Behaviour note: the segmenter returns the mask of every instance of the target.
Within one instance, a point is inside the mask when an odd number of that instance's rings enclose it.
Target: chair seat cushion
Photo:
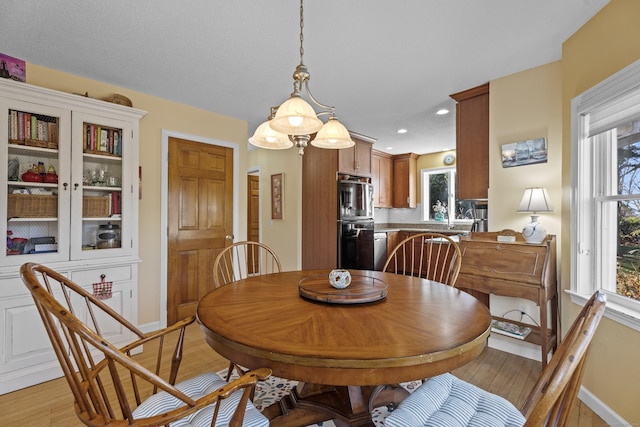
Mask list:
[[[458,427],[467,426],[490,427],[523,426],[526,420],[523,415],[510,402],[505,399],[459,379],[451,374],[447,373],[429,379],[404,400],[384,421],[386,427]]]
[[[176,385],[178,389],[193,399],[197,399],[206,395],[227,384],[217,373],[207,373],[184,381]],[[183,402],[166,392],[162,391],[150,397],[139,405],[133,412],[135,418],[149,417],[169,411],[181,406]],[[210,405],[185,418],[170,424],[173,427],[210,427],[215,405]],[[217,421],[216,426],[227,426],[241,398],[242,390],[238,390],[228,398],[222,401]],[[243,424],[246,427],[269,427],[269,421],[254,407],[252,403],[248,402],[246,408]]]

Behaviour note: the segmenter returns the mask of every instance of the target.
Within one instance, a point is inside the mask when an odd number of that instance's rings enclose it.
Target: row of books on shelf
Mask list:
[[[15,141],[26,141],[33,140],[54,143],[57,147],[58,139],[58,125],[57,118],[48,116],[13,110],[9,110],[9,139]]]
[[[531,332],[533,330],[529,327],[508,322],[494,319],[492,321],[492,331],[500,334],[524,340]]]
[[[122,154],[122,130],[118,129],[110,128],[92,124],[84,124],[84,131],[83,146],[85,152],[97,152],[110,155],[121,156]]]

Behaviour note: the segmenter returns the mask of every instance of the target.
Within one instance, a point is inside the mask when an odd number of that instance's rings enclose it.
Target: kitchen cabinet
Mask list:
[[[374,190],[374,207],[381,208],[393,208],[392,197],[393,167],[393,160],[391,155],[374,150],[372,152],[372,182]]]
[[[6,118],[0,122],[0,163],[10,166],[0,181],[0,199],[4,201],[0,213],[0,233],[7,235],[7,249],[0,256],[0,394],[50,379],[61,374],[54,367],[57,363],[38,314],[27,290],[19,276],[19,266],[26,262],[35,262],[47,265],[90,289],[94,283],[111,282],[113,291],[107,303],[134,323],[137,319],[138,209],[138,144],[139,120],[147,113],[133,108],[2,79],[0,83],[0,113]],[[126,332],[113,330],[112,337],[116,343],[123,344],[131,338]]]
[[[304,151],[302,171],[302,269],[337,269],[338,215],[337,174],[338,150],[323,149],[310,145]]]
[[[354,149],[335,150],[318,148],[310,144],[305,150],[305,154],[302,159],[302,257],[302,269],[337,269],[338,221],[338,174],[354,174],[358,176],[369,177],[371,170],[371,148],[375,139],[349,132],[356,145]],[[340,169],[346,156],[354,160],[357,152],[362,158],[359,165],[368,165],[368,172],[364,174],[362,168],[357,173]]]
[[[487,199],[489,184],[489,83],[465,91],[450,95],[457,102],[456,113],[456,148],[457,196],[458,200],[473,199]]]
[[[407,153],[393,156],[393,208],[415,208],[417,201],[417,161],[418,155],[414,153]]]
[[[395,248],[402,240],[403,239],[403,232],[397,231],[388,231],[387,234],[387,257],[390,255]],[[407,236],[404,237],[405,239]]]
[[[371,177],[372,151],[372,146],[375,140],[368,137],[350,132],[350,135],[355,144],[354,146],[349,148],[338,150],[339,154],[339,158],[338,171],[344,174],[347,174],[364,177]]]

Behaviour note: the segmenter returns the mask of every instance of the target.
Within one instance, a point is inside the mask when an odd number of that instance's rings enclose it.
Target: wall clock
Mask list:
[[[452,154],[448,154],[444,156],[443,161],[445,165],[449,165],[453,164],[455,160],[455,156]]]

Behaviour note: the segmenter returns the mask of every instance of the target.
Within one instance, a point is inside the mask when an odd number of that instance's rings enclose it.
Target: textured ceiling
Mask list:
[[[609,0],[406,0],[393,2],[377,0],[307,0],[304,6],[304,62],[311,73],[310,90],[320,102],[335,106],[338,118],[352,131],[378,139],[374,148],[399,153],[411,151],[421,154],[455,148],[454,107],[449,95],[509,74],[561,59],[561,44],[605,5]],[[268,115],[270,107],[281,104],[292,91],[292,73],[299,61],[299,2],[295,0],[49,0],[3,0],[0,9],[0,52],[33,63],[246,120],[249,136]],[[437,117],[434,112],[443,105],[451,109],[452,114]],[[409,129],[404,135],[395,133],[400,126]]]

